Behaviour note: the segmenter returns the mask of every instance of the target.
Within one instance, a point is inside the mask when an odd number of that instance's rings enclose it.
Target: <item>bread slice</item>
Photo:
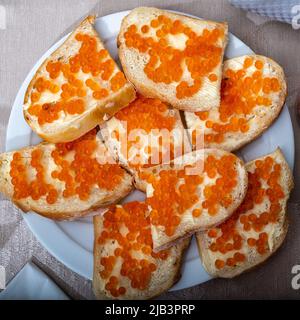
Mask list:
[[[126,79],[105,48],[93,26],[95,20],[95,16],[88,16],[71,34],[63,44],[47,58],[36,72],[27,89],[25,96],[23,109],[25,118],[30,126],[40,137],[49,142],[68,142],[76,139],[106,120],[135,98],[135,91],[133,87]]]
[[[113,162],[108,151],[102,142],[96,135],[96,130],[93,130],[86,135],[71,143],[60,144],[42,143],[35,146],[27,147],[18,151],[0,154],[0,191],[25,212],[34,211],[48,218],[60,220],[73,219],[87,215],[96,208],[103,207],[118,201],[127,195],[132,189],[132,177],[123,169]]]
[[[146,187],[146,202],[149,206],[150,212],[151,229],[153,241],[154,250],[157,251],[167,248],[180,239],[189,236],[197,231],[206,229],[221,223],[228,218],[241,203],[246,193],[247,187],[247,174],[242,161],[234,155],[222,150],[216,149],[202,149],[185,155],[175,159],[170,163],[147,169],[141,170],[140,175],[140,179],[145,181],[137,183],[140,187]]]
[[[220,105],[220,88],[223,56],[227,41],[228,24],[197,19],[150,7],[141,7],[133,10],[123,20],[118,38],[119,56],[124,72],[140,93],[148,97],[154,97],[166,102],[179,109],[192,112],[211,109]]]
[[[164,103],[157,99],[147,98],[138,95],[138,98],[128,106],[120,111],[113,117],[101,126],[101,133],[108,148],[112,153],[118,162],[133,174],[137,175],[140,168],[148,167],[168,162],[178,156],[191,151],[191,146],[185,130],[182,124],[179,111],[168,106]]]
[[[109,211],[102,215],[94,216],[94,264],[93,289],[95,294],[98,299],[149,299],[159,295],[170,288],[175,283],[180,279],[180,269],[184,252],[189,245],[190,239],[186,239],[169,249],[156,254],[152,251],[152,241],[147,206],[145,203],[137,202],[131,202],[121,206],[119,205],[111,207]]]
[[[287,92],[286,82],[283,70],[276,62],[269,58],[258,55],[247,55],[227,60],[224,63],[221,96],[221,103],[220,108],[215,108],[207,112],[191,113],[185,111],[185,117],[191,141],[193,142],[193,148],[196,149],[196,128],[198,131],[198,143],[200,143],[200,147],[204,146],[210,148],[220,148],[230,151],[236,150],[255,139],[267,129],[278,116],[284,104]]]
[[[202,262],[207,272],[214,276],[218,277],[231,278],[262,263],[278,249],[284,240],[288,229],[288,219],[286,215],[287,202],[291,191],[293,187],[293,176],[281,151],[278,149],[273,153],[245,164],[249,175],[249,185],[247,194],[243,203],[229,219],[217,227],[202,233],[197,233],[197,241]]]

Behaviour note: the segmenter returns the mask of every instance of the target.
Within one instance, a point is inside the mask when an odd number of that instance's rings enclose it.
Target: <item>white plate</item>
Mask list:
[[[86,218],[71,222],[56,222],[42,217],[36,214],[30,213],[23,216],[34,235],[51,254],[68,267],[82,276],[89,279],[92,279],[93,261],[93,230],[91,218]],[[277,121],[257,140],[241,150],[239,154],[247,161],[273,151],[277,146],[281,147],[291,168],[293,168],[294,160],[294,142],[293,131],[289,113],[287,107],[285,106]],[[66,37],[64,37],[49,49],[39,60],[27,76],[20,89],[16,97],[11,113],[7,129],[6,146],[7,151],[13,150],[39,142],[39,138],[34,134],[23,118],[22,107],[25,91],[32,77],[42,62],[64,41]],[[209,280],[210,276],[206,273],[202,266],[197,250],[195,240],[193,240],[186,256],[182,271],[182,278],[171,290],[177,290],[193,286]],[[102,17],[97,19],[95,26],[101,37],[114,58],[117,60],[116,36],[117,36],[122,18],[130,11],[121,12]],[[226,53],[227,58],[253,53],[253,51],[235,36],[230,33],[229,42]],[[126,201],[134,199],[142,199],[143,195],[139,192],[135,191]]]

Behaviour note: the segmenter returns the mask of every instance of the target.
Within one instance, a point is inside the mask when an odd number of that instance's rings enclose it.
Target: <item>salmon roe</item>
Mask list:
[[[115,115],[116,118],[121,121],[127,121],[127,128],[128,132],[138,128],[144,130],[148,133],[150,133],[152,129],[167,129],[170,131],[174,128],[175,122],[175,117],[167,116],[165,115],[169,109],[167,105],[158,99],[147,98],[140,95],[139,94],[138,98],[131,103],[126,107],[122,109],[117,113]]]
[[[212,216],[216,215],[221,207],[228,208],[232,202],[231,194],[237,184],[237,174],[235,170],[236,161],[236,157],[232,155],[227,155],[217,158],[209,154],[204,161],[204,173],[197,175],[187,175],[184,170],[190,166],[186,166],[184,169],[174,170],[163,170],[157,175],[140,174],[141,178],[146,180],[154,187],[153,196],[147,198],[146,202],[151,208],[150,216],[152,224],[156,226],[163,226],[167,236],[173,236],[181,222],[182,216],[188,210],[194,207],[192,214],[195,219],[201,217],[205,211]],[[211,179],[211,183],[203,187],[203,197],[199,196],[199,187],[204,181],[205,176]]]
[[[35,201],[46,195],[46,200],[48,204],[54,204],[61,192],[63,197],[67,198],[73,196],[78,195],[81,200],[86,200],[90,197],[91,188],[96,185],[107,190],[113,190],[121,181],[124,174],[124,170],[116,164],[100,164],[93,155],[97,147],[96,134],[97,130],[95,129],[73,142],[56,144],[54,149],[51,154],[58,169],[51,172],[51,177],[65,183],[62,191],[56,190],[54,186],[46,182],[45,175],[45,169],[42,162],[43,152],[40,148],[32,151],[31,156],[30,169],[24,162],[21,152],[15,152],[12,160],[10,174],[12,183],[14,187],[14,199],[20,199],[30,197]],[[34,168],[36,172],[34,181],[29,177],[27,172]],[[68,160],[73,156],[73,160]]]
[[[102,246],[112,246],[113,241],[115,248],[112,255],[102,256],[100,262],[101,266],[100,277],[106,281],[105,289],[109,291],[113,297],[117,297],[126,293],[126,289],[122,285],[122,277],[128,279],[132,288],[138,290],[144,290],[148,287],[152,277],[152,273],[156,271],[161,260],[166,260],[169,254],[169,250],[164,250],[157,253],[153,253],[153,248],[150,224],[150,219],[147,213],[147,204],[135,201],[127,203],[122,206],[112,206],[103,216],[103,230],[98,239],[98,243]],[[117,263],[121,263],[120,270],[114,268]]]
[[[224,255],[224,260],[220,259],[215,259],[215,265],[217,269],[221,269],[226,266],[234,266],[245,261],[250,248],[254,248],[261,256],[269,251],[268,242],[268,236],[267,229],[268,225],[277,223],[281,209],[280,201],[285,197],[284,193],[280,184],[281,171],[281,167],[272,157],[268,156],[262,160],[255,161],[254,169],[248,172],[249,183],[247,193],[243,202],[230,218],[217,227],[208,231],[207,235],[211,240],[209,249],[213,252],[218,252]],[[255,210],[256,205],[259,205],[265,201],[268,203],[268,210],[261,212]],[[252,236],[254,231],[257,237]]]
[[[261,60],[256,60],[255,63],[253,58],[247,57],[244,61],[243,66],[239,69],[235,70],[228,68],[225,72],[221,85],[221,102],[216,119],[212,116],[216,111],[205,111],[195,113],[204,124],[204,141],[206,144],[213,143],[223,143],[225,134],[231,132],[238,132],[245,133],[249,131],[250,127],[248,121],[254,109],[258,106],[263,106],[267,107],[271,105],[270,94],[279,92],[281,88],[279,80],[274,77],[264,77],[261,71],[264,65]],[[193,145],[196,143],[196,130],[192,134]],[[254,70],[249,76],[246,69],[255,66]]]
[[[150,136],[151,130],[159,130],[166,129],[169,133],[175,128],[176,120],[175,116],[169,113],[169,109],[167,105],[158,99],[147,98],[139,95],[136,100],[131,103],[126,107],[120,110],[115,116],[118,120],[126,122],[127,126],[127,133],[128,137],[133,130],[142,130]],[[128,161],[130,165],[136,167],[146,167],[150,165],[148,163],[151,157],[154,157],[156,152],[157,152],[158,159],[162,160],[163,154],[162,145],[163,141],[158,140],[159,144],[157,148],[155,147],[148,146],[145,151],[148,155],[148,159],[145,159],[141,165],[141,163],[137,164],[132,160]],[[138,147],[137,141],[127,141],[127,155],[129,155],[132,146]],[[170,159],[174,159],[174,147],[172,141],[170,143]],[[113,132],[118,140],[122,139],[119,132]],[[137,140],[141,139],[138,135]],[[166,144],[168,141],[164,141]]]
[[[63,196],[66,198],[76,195],[78,195],[81,200],[86,200],[89,198],[92,187],[96,185],[107,190],[113,190],[121,181],[124,174],[124,170],[119,165],[106,163],[100,164],[97,160],[94,154],[98,145],[96,138],[97,129],[94,129],[82,137],[72,142],[56,144],[56,148],[51,153],[55,163],[60,168],[51,172],[52,178],[57,179],[65,183],[65,187],[63,191]],[[69,153],[74,153],[74,158],[70,162],[67,159]]]
[[[44,171],[44,167],[42,163],[43,151],[38,149],[36,149],[31,152],[31,157],[30,166],[36,171],[35,176],[32,180],[31,176],[29,176],[28,171],[28,164],[24,162],[24,158],[28,158],[28,155],[24,156],[21,152],[16,152],[13,154],[13,158],[10,165],[11,169],[10,170],[11,181],[14,188],[13,199],[18,200],[30,197],[34,200],[37,200],[42,197],[46,195],[46,200],[50,205],[56,202],[58,194],[56,189],[50,184],[45,182]]]
[[[106,98],[109,94],[109,88],[115,93],[125,85],[126,81],[123,73],[119,71],[114,74],[116,67],[115,63],[110,57],[106,49],[102,49],[98,50],[98,46],[96,38],[82,33],[75,35],[76,40],[81,43],[78,53],[74,55],[65,63],[61,61],[48,61],[46,65],[46,76],[40,76],[35,80],[30,98],[31,104],[27,111],[33,116],[36,116],[40,125],[53,122],[60,117],[61,112],[72,115],[77,114],[81,114],[86,110],[87,100],[90,96],[97,100]],[[54,97],[53,102],[46,103],[38,102],[48,93],[57,94],[60,98]],[[80,75],[76,76],[79,72],[89,74],[89,78],[84,82],[79,79]],[[105,88],[100,85],[105,83]]]
[[[128,48],[136,48],[140,53],[149,55],[149,60],[145,66],[144,71],[148,78],[157,83],[171,84],[173,82],[180,82],[176,87],[176,95],[178,99],[181,99],[192,96],[198,92],[202,86],[204,77],[208,78],[211,82],[217,81],[217,76],[211,73],[214,69],[220,65],[222,57],[222,44],[220,44],[224,38],[224,31],[217,27],[210,29],[204,29],[202,34],[198,34],[179,20],[173,20],[163,15],[161,15],[151,21],[150,25],[143,25],[140,31],[135,24],[130,25],[124,34],[125,43]],[[172,46],[172,37],[183,37],[185,41],[185,46],[182,50]],[[191,82],[181,81],[184,71],[184,63],[191,77]],[[156,30],[154,37],[146,36],[150,27]]]

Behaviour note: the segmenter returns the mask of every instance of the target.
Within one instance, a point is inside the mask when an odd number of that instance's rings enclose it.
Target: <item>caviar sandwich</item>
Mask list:
[[[122,206],[120,205],[112,206],[103,216],[94,216],[94,227],[95,231],[94,244],[94,273],[93,286],[96,297],[100,299],[114,298],[115,299],[148,299],[156,296],[169,289],[180,277],[180,269],[183,256],[185,249],[189,246],[190,239],[185,239],[169,249],[154,253],[153,246],[151,234],[150,220],[146,203],[136,202],[131,202]]]
[[[133,10],[123,19],[118,39],[120,61],[126,76],[132,82],[139,92],[146,96],[158,98],[181,110],[192,111],[201,111],[210,109],[214,107],[219,107],[220,101],[220,88],[222,73],[222,66],[224,50],[227,43],[227,24],[197,19],[153,8],[138,8]]]
[[[68,142],[76,139],[106,120],[135,98],[135,91],[132,85],[125,79],[124,75],[110,56],[93,27],[95,17],[89,15],[58,49],[47,58],[38,70],[29,85],[24,99],[24,117],[32,129],[42,138],[50,142]]]
[[[132,189],[132,177],[117,164],[111,163],[109,154],[105,146],[96,134],[96,128],[74,142],[54,144],[50,143],[42,143],[36,146],[25,148],[15,152],[4,153],[0,155],[0,191],[13,200],[16,205],[26,212],[31,210],[49,218],[60,220],[72,219],[81,217],[100,207],[104,207],[125,197]]]
[[[204,230],[220,223],[227,219],[243,200],[247,189],[247,174],[242,161],[234,155],[219,149],[203,149],[185,155],[175,159],[170,164],[166,164],[142,170],[139,175],[142,181],[137,185],[146,187],[147,203],[150,210],[150,214],[151,230],[154,250],[157,251],[171,246],[180,239],[200,230]]]
[[[231,278],[263,262],[279,248],[285,238],[288,227],[288,220],[286,214],[287,201],[293,185],[293,177],[281,151],[278,148],[274,153],[250,162],[246,164],[249,177],[249,182],[247,194],[242,204],[233,214],[230,218],[220,225],[197,235],[197,239],[199,250],[204,267],[211,275],[220,277]]]
[[[185,111],[185,117],[192,143],[195,148],[197,130],[194,129],[202,129],[198,132],[204,135],[204,146],[209,148],[213,147],[233,151],[252,141],[270,126],[273,121],[277,118],[284,104],[287,92],[286,82],[283,70],[276,62],[269,58],[257,55],[248,55],[230,59],[224,62],[222,86],[221,87],[221,103],[219,108],[215,108],[208,111],[192,113]]]
[[[101,133],[107,146],[117,160],[127,169],[134,174],[141,168],[156,165],[163,162],[167,162],[184,153],[191,151],[191,146],[180,117],[179,111],[170,107],[158,99],[148,98],[139,95],[136,100],[121,110],[113,117],[102,125]]]

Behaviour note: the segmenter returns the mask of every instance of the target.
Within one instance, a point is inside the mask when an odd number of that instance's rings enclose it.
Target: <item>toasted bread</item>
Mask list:
[[[175,159],[170,163],[142,170],[139,175],[141,181],[137,183],[141,187],[146,187],[146,193],[147,197],[146,202],[149,206],[150,212],[151,229],[153,241],[153,246],[155,251],[167,248],[180,239],[189,236],[197,231],[206,229],[222,222],[227,219],[242,202],[247,190],[247,174],[242,161],[234,155],[222,150],[216,149],[202,149],[185,155]]]
[[[101,133],[108,148],[112,153],[118,162],[133,174],[137,174],[140,168],[152,166],[167,162],[183,154],[191,151],[191,146],[185,130],[182,124],[179,111],[169,107],[158,99],[146,98],[139,96],[136,100],[120,111],[113,117],[101,126]]]
[[[220,88],[223,56],[227,41],[227,24],[197,19],[154,8],[141,7],[133,10],[123,20],[118,38],[119,56],[125,75],[134,85],[139,92],[145,96],[159,99],[170,104],[175,108],[192,112],[207,110],[220,105]]]
[[[36,72],[27,89],[25,96],[23,109],[25,118],[30,126],[40,137],[49,142],[68,142],[76,139],[110,117],[135,98],[135,89],[126,79],[108,53],[93,26],[95,20],[95,16],[89,16],[75,29],[63,44],[46,59]]]
[[[275,152],[246,164],[246,167],[249,174],[249,185],[247,194],[243,203],[229,219],[217,227],[196,235],[200,255],[204,266],[208,273],[217,277],[231,278],[258,265],[264,261],[278,249],[284,240],[288,229],[288,219],[286,215],[287,202],[291,191],[293,187],[293,177],[281,151],[278,148]]]
[[[150,223],[147,211],[147,204],[139,202],[131,202],[122,206],[118,205],[113,207],[103,215],[94,217],[94,264],[93,289],[95,294],[98,299],[149,299],[159,295],[170,288],[180,277],[180,269],[184,251],[189,245],[190,239],[186,239],[169,249],[157,254],[153,253],[150,227]]]
[[[108,151],[101,140],[96,135],[96,129],[72,143],[61,144],[41,143],[35,146],[25,148],[15,152],[8,152],[0,155],[0,191],[9,198],[25,212],[34,211],[48,218],[60,220],[65,220],[85,216],[95,209],[117,202],[128,194],[132,189],[132,177],[111,159]],[[85,164],[77,166],[82,162]]]
[[[247,55],[227,60],[224,62],[221,95],[221,103],[220,108],[215,108],[207,112],[191,113],[185,111],[185,117],[190,136],[194,149],[196,148],[196,128],[203,139],[204,133],[204,146],[208,148],[220,148],[229,151],[236,150],[255,139],[267,129],[278,116],[284,104],[287,92],[286,82],[283,70],[276,62],[269,58],[258,55]],[[202,140],[200,135],[200,144]]]

